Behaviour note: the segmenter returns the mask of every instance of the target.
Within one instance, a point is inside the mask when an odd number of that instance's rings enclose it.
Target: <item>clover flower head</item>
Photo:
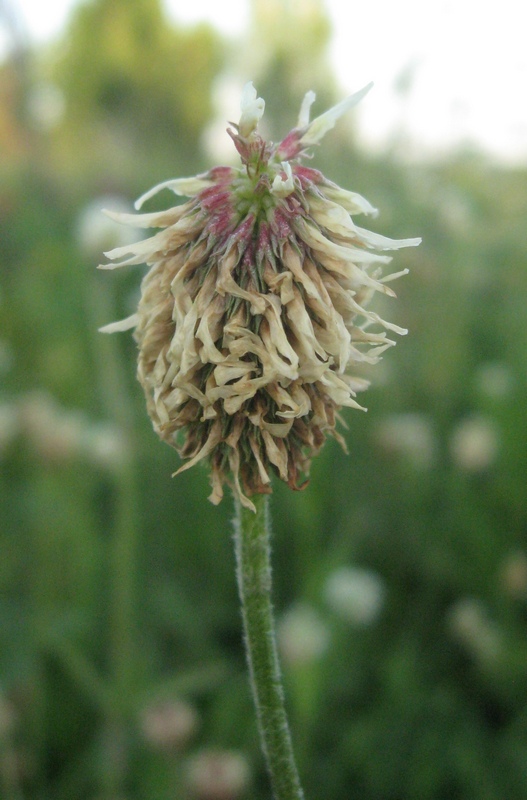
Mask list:
[[[111,250],[105,269],[145,263],[150,267],[143,280],[138,311],[127,319],[102,328],[106,333],[134,328],[139,351],[138,376],[145,392],[148,412],[158,435],[174,447],[185,461],[178,473],[206,459],[211,468],[212,502],[220,502],[226,482],[244,506],[253,508],[250,495],[270,492],[273,472],[295,490],[306,486],[311,461],[329,434],[345,444],[336,429],[339,408],[361,408],[355,397],[368,383],[350,372],[355,365],[376,363],[384,351],[395,343],[386,332],[407,333],[366,307],[374,292],[394,296],[387,283],[407,271],[381,277],[382,267],[392,259],[383,252],[419,244],[419,239],[394,240],[369,231],[353,222],[354,214],[376,215],[376,210],[360,195],[343,189],[303,162],[302,158],[369,89],[370,85],[310,122],[310,108],[316,96],[308,91],[301,107],[298,124],[280,143],[266,142],[257,131],[265,107],[251,83],[243,90],[240,123],[227,129],[242,160],[241,168],[217,167],[197,177],[170,180],[155,187],[137,201],[136,208],[164,188],[190,199],[164,211],[135,215],[107,212],[112,218],[135,227],[158,228],[158,232],[143,241]]]

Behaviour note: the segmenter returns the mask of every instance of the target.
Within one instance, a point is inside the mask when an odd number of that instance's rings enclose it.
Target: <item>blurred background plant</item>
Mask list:
[[[133,800],[265,798],[267,789],[246,675],[232,557],[229,501],[217,509],[204,502],[208,489],[205,470],[170,478],[177,458],[153,436],[135,377],[132,337],[101,337],[96,327],[131,312],[137,296],[138,274],[97,275],[101,251],[122,242],[127,233],[100,215],[100,207],[129,208],[134,198],[158,181],[204,170],[224,152],[221,96],[250,77],[267,103],[265,122],[275,136],[288,130],[305,90],[317,90],[317,112],[342,96],[327,56],[332,34],[323,4],[252,3],[248,33],[237,45],[206,23],[191,27],[169,23],[159,0],[91,0],[74,9],[67,28],[53,46],[29,47],[13,3],[1,5],[8,47],[0,68],[0,796],[6,800]],[[275,592],[279,637],[298,759],[308,797],[384,800],[523,800],[527,792],[527,441],[526,408],[527,172],[524,166],[503,166],[473,149],[461,148],[443,158],[400,161],[400,147],[365,151],[348,126],[313,163],[382,209],[378,229],[393,237],[423,235],[421,249],[398,255],[396,266],[412,268],[390,313],[411,332],[376,373],[367,399],[370,414],[346,413],[348,457],[330,442],[314,465],[311,486],[298,496],[277,485],[273,496]]]

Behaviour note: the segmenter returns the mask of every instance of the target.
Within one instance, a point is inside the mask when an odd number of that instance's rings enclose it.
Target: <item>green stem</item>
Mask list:
[[[303,800],[303,795],[295,762],[284,703],[284,695],[278,658],[271,600],[271,583],[270,542],[268,499],[266,495],[258,495],[253,498],[256,514],[236,503],[235,540],[238,585],[241,602],[246,647],[252,690],[256,708],[262,745],[276,800]]]

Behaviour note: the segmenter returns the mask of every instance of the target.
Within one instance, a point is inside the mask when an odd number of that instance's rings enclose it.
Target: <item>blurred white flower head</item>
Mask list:
[[[110,470],[117,469],[125,464],[129,457],[129,448],[125,436],[118,426],[111,422],[90,423],[86,428],[83,437],[84,450],[90,461],[97,465]]]
[[[250,781],[250,769],[246,758],[240,752],[224,750],[215,750],[209,749],[196,754],[187,764],[186,783],[191,796],[199,800],[235,800],[245,793]]]
[[[358,567],[341,567],[332,572],[327,579],[324,592],[327,603],[342,619],[354,625],[363,626],[371,625],[378,619],[383,607],[386,591],[384,581],[379,574],[369,569]]]
[[[152,747],[170,751],[178,751],[184,748],[198,729],[199,719],[196,709],[189,703],[178,699],[157,701],[143,708],[140,714],[139,724],[141,732],[144,738]]]
[[[111,470],[120,468],[129,456],[129,446],[118,426],[110,422],[93,422],[81,411],[62,408],[49,393],[41,391],[33,391],[22,397],[17,404],[17,414],[16,421],[20,430],[26,437],[29,445],[42,460],[51,464],[58,464],[81,458],[96,466]]]
[[[304,603],[297,603],[288,610],[279,621],[277,631],[279,648],[284,662],[292,666],[316,661],[323,655],[329,642],[329,631],[327,626],[315,609]]]
[[[39,130],[45,132],[49,131],[59,125],[63,118],[65,113],[66,107],[64,96],[60,88],[56,85],[52,83],[39,83],[32,88],[28,96],[27,103],[27,109],[29,117],[34,127]]]
[[[407,459],[417,468],[426,468],[433,465],[436,455],[436,440],[430,418],[425,414],[409,412],[389,415],[380,421],[375,434],[376,440],[385,452],[395,454]]]
[[[477,660],[485,662],[495,659],[500,653],[502,638],[497,626],[490,620],[487,609],[480,600],[468,597],[460,600],[452,606],[447,616],[447,626],[452,636],[461,644],[468,654]]]
[[[81,442],[86,421],[84,415],[78,411],[64,411],[49,393],[36,390],[26,395],[21,399],[19,411],[22,430],[27,438],[29,444],[43,461],[54,463],[64,462],[77,456],[81,448]]]
[[[131,244],[138,239],[138,231],[132,227],[123,226],[106,214],[101,213],[103,209],[110,208],[121,213],[126,213],[130,211],[130,204],[125,198],[111,195],[103,195],[92,200],[82,209],[77,221],[77,241],[81,250],[87,257],[92,258],[99,254],[103,250]]]
[[[500,585],[504,593],[514,600],[524,601],[527,600],[527,554],[522,550],[517,550],[508,554],[504,559],[501,565],[499,573],[499,579]]]
[[[453,459],[457,466],[468,472],[478,472],[486,470],[494,463],[499,451],[499,439],[497,430],[491,419],[481,416],[473,416],[462,420],[453,431],[450,442],[450,451]]]
[[[509,366],[502,362],[486,362],[477,369],[475,376],[476,389],[484,396],[493,399],[502,399],[509,395],[514,386],[514,376]]]

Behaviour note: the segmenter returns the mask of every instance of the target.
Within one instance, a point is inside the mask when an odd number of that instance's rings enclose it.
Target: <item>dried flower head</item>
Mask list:
[[[348,371],[357,364],[378,362],[380,354],[395,342],[386,336],[386,329],[403,335],[407,331],[387,322],[365,307],[374,292],[394,295],[386,283],[407,271],[381,277],[381,267],[392,259],[376,252],[420,244],[420,239],[393,240],[358,227],[350,215],[378,213],[362,196],[339,187],[314,169],[300,163],[307,149],[318,143],[340,117],[369,91],[371,84],[310,122],[308,113],[316,95],[309,91],[303,101],[297,126],[278,144],[264,141],[256,130],[265,105],[250,82],[243,91],[240,122],[228,130],[242,161],[242,168],[218,167],[197,177],[171,180],[157,186],[137,200],[136,209],[163,188],[191,199],[166,211],[137,215],[109,213],[117,221],[140,227],[162,229],[145,241],[116,248],[105,255],[115,263],[103,265],[103,269],[145,263],[151,267],[143,280],[139,310],[129,318],[102,328],[106,333],[134,328],[139,350],[138,373],[155,431],[187,460],[178,473],[207,458],[211,467],[212,503],[220,502],[227,482],[245,507],[254,508],[249,498],[253,493],[269,493],[273,471],[294,490],[306,485],[311,458],[319,451],[328,433],[343,442],[335,429],[337,411],[343,406],[360,408],[354,396],[368,384]]]

